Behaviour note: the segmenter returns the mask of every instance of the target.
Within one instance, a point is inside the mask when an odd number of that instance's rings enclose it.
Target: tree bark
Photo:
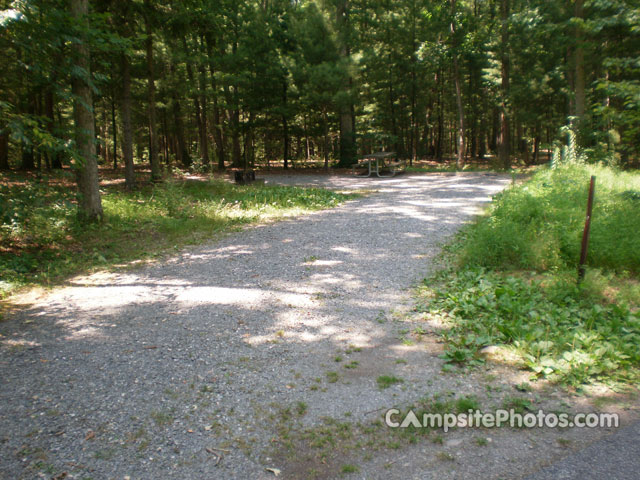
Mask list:
[[[464,167],[465,163],[465,127],[464,108],[462,100],[461,83],[457,57],[454,53],[454,78],[456,93],[456,102],[458,114],[457,157],[457,168],[460,169]]]
[[[348,167],[358,160],[356,158],[357,153],[354,128],[355,120],[353,105],[350,103],[345,103],[339,106],[340,128],[340,156],[339,165],[342,167]],[[340,37],[340,44],[339,49],[341,57],[346,60],[350,58],[350,35],[349,31],[350,27],[349,16],[349,0],[339,0],[336,12],[337,27]],[[350,95],[353,87],[353,80],[350,75],[345,77],[345,83],[342,88],[346,92]]]
[[[329,170],[329,136],[328,115],[325,107],[322,112],[323,124],[324,146],[323,150],[324,160],[324,165],[325,169]]]
[[[144,3],[146,12],[145,19],[145,29],[146,37],[145,41],[148,83],[148,120],[149,142],[149,159],[151,171],[151,181],[153,182],[161,180],[161,167],[158,156],[159,152],[157,134],[157,125],[155,99],[155,92],[156,94],[154,67],[153,50],[153,30],[150,16],[152,15],[152,6],[150,0],[145,0]]]
[[[96,155],[94,121],[94,113],[92,109],[92,91],[87,79],[90,74],[90,53],[86,42],[85,33],[80,33],[80,41],[72,43],[72,48],[76,73],[72,77],[73,109],[76,149],[79,157],[76,161],[75,166],[78,189],[78,216],[85,221],[97,221],[102,219],[103,213],[99,188],[99,180]],[[70,0],[70,7],[72,15],[85,32],[89,27],[88,16],[88,0]]]
[[[208,171],[210,163],[209,153],[208,138],[207,107],[206,84],[206,72],[204,64],[200,62],[198,67],[199,73],[200,102],[201,106],[201,122],[202,126],[200,135],[201,151],[203,164]],[[201,36],[200,47],[200,51],[204,56],[204,40]]]
[[[111,97],[111,115],[113,135],[112,134],[113,140],[113,148],[112,155],[113,165],[114,171],[117,170],[117,139],[118,141],[117,132],[116,109],[115,95]]]
[[[437,161],[440,162],[443,160],[444,122],[444,104],[443,106],[444,89],[443,72],[440,67],[436,77],[436,90],[438,106],[438,124],[437,128],[436,151],[435,153]]]
[[[457,42],[455,26],[456,0],[451,0],[452,21],[451,19],[450,29],[452,37],[453,55],[453,69],[456,94],[456,101],[458,117],[457,154],[457,168],[460,169],[464,167],[465,145],[465,128],[464,107],[462,99],[462,94],[457,47],[458,47]]]
[[[10,170],[9,161],[9,143],[8,132],[5,130],[3,125],[0,125],[0,170]]]
[[[209,66],[213,99],[213,104],[214,138],[216,145],[216,152],[219,170],[225,170],[225,148],[221,120],[222,122],[222,117],[220,114],[220,109],[218,105],[218,94],[217,83],[215,77],[215,69],[213,61],[214,40],[212,39],[210,35],[205,35],[205,39],[207,48],[207,53],[209,60]]]
[[[582,29],[582,25],[576,26],[575,39],[576,43],[574,51],[575,77],[574,76],[575,86],[575,114],[580,125],[584,117],[586,105],[586,97],[584,57],[584,51]],[[574,16],[581,21],[584,19],[584,0],[576,0],[575,5]]]
[[[290,144],[288,121],[286,113],[288,98],[287,92],[288,88],[287,79],[283,78],[283,95],[282,99],[283,103],[282,126],[283,130],[283,155],[284,161],[283,165],[284,169],[288,169],[288,167]]]
[[[177,141],[177,152],[178,160],[181,164],[183,168],[188,169],[191,165],[191,159],[186,145],[184,129],[184,124],[182,116],[180,103],[178,97],[174,92],[172,100],[173,106],[173,113],[176,137]]]
[[[135,186],[135,175],[133,159],[133,138],[131,116],[131,86],[130,63],[128,56],[123,52],[121,59],[122,76],[121,105],[121,114],[123,130],[123,135],[122,150],[125,166],[125,186],[128,190],[132,190]]]
[[[180,102],[177,90],[178,86],[174,85],[171,89],[171,96],[172,110],[177,144],[177,159],[183,168],[187,169],[191,166],[192,162],[187,146],[185,138],[185,131]],[[169,63],[169,71],[171,76],[174,77],[176,73],[176,66],[172,57]],[[194,95],[197,108],[197,117],[200,118],[200,110],[198,106],[198,102],[197,95]],[[193,73],[188,62],[187,67],[191,81],[193,81]],[[201,131],[201,125],[198,120],[198,126]],[[186,48],[186,40],[184,44]]]
[[[54,127],[55,123],[54,114],[54,96],[53,87],[51,86],[46,89],[45,94],[45,116],[47,119],[47,130],[50,135],[54,136]],[[59,152],[50,152],[50,160],[49,162],[52,169],[62,169],[62,163]]]
[[[232,145],[232,165],[235,167],[241,167],[246,168],[242,161],[242,155],[240,137],[240,114],[239,107],[235,107],[231,112]],[[237,102],[238,95],[235,92],[233,96],[236,102]]]
[[[501,18],[502,22],[501,33],[501,91],[500,126],[499,161],[505,170],[509,170],[511,166],[510,155],[510,131],[508,105],[508,101],[510,77],[510,62],[508,52],[509,33],[508,22],[510,11],[510,4],[509,0],[501,0]]]
[[[198,131],[198,140],[200,147],[200,151],[203,163],[205,163],[205,150],[207,150],[206,157],[208,162],[208,152],[206,144],[206,133],[203,124],[204,115],[202,113],[200,98],[197,92],[194,91],[192,97],[194,102],[196,123]],[[193,67],[190,60],[188,58],[185,62],[189,83],[193,86],[195,86],[195,77]],[[188,42],[185,36],[182,37],[183,48],[186,54],[189,52]],[[182,153],[178,154],[182,157]],[[180,150],[182,150],[180,146]]]

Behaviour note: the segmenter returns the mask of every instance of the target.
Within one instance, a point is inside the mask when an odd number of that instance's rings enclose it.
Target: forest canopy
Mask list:
[[[95,154],[104,165],[124,166],[128,187],[134,187],[135,164],[150,165],[153,179],[170,166],[206,171],[274,162],[286,168],[298,160],[317,159],[343,166],[351,165],[360,153],[381,149],[394,150],[407,159],[457,157],[458,167],[468,160],[492,155],[499,166],[507,168],[516,160],[529,164],[541,161],[541,150],[550,149],[561,127],[572,121],[579,134],[580,144],[596,159],[626,163],[636,160],[640,143],[640,6],[637,0],[449,0],[191,0],[185,1],[143,0],[22,0],[0,2],[0,39],[2,51],[0,85],[0,169],[54,169],[84,162],[78,139],[88,132],[74,123],[74,111],[93,115]]]

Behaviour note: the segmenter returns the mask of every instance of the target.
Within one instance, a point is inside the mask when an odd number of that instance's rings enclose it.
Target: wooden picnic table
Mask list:
[[[397,160],[397,156],[396,152],[376,152],[369,154],[363,155],[358,162],[367,162],[368,168],[368,172],[367,177],[371,176],[374,172],[379,177],[393,177],[398,172],[404,170],[404,163]],[[390,174],[388,175],[381,175],[380,170],[388,167]],[[375,170],[371,167],[375,161]],[[393,163],[392,160],[396,160]]]

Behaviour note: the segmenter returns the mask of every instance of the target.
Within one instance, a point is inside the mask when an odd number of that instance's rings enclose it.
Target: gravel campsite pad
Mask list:
[[[425,396],[477,395],[487,408],[518,392],[512,387],[527,375],[508,366],[444,373],[437,335],[407,342],[415,325],[405,318],[412,311],[411,287],[431,272],[440,246],[512,179],[504,175],[471,173],[454,175],[401,175],[390,179],[315,175],[266,175],[266,184],[303,184],[340,189],[366,189],[366,194],[337,208],[286,221],[250,227],[147,267],[74,279],[69,286],[44,294],[0,323],[0,478],[155,479],[163,478],[206,479],[319,478],[518,478],[606,432],[602,430],[459,429],[426,435],[415,443],[398,440],[380,421],[386,408],[408,405]],[[520,393],[534,405],[575,408],[558,394],[540,395],[534,391]]]

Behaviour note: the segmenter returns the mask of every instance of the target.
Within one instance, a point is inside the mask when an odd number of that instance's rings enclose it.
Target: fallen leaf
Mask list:
[[[87,441],[93,439],[95,436],[95,432],[90,430],[91,431],[88,431],[85,437],[86,442]]]
[[[274,468],[265,468],[265,470],[272,473],[277,477],[280,475],[281,471],[281,470]]]

